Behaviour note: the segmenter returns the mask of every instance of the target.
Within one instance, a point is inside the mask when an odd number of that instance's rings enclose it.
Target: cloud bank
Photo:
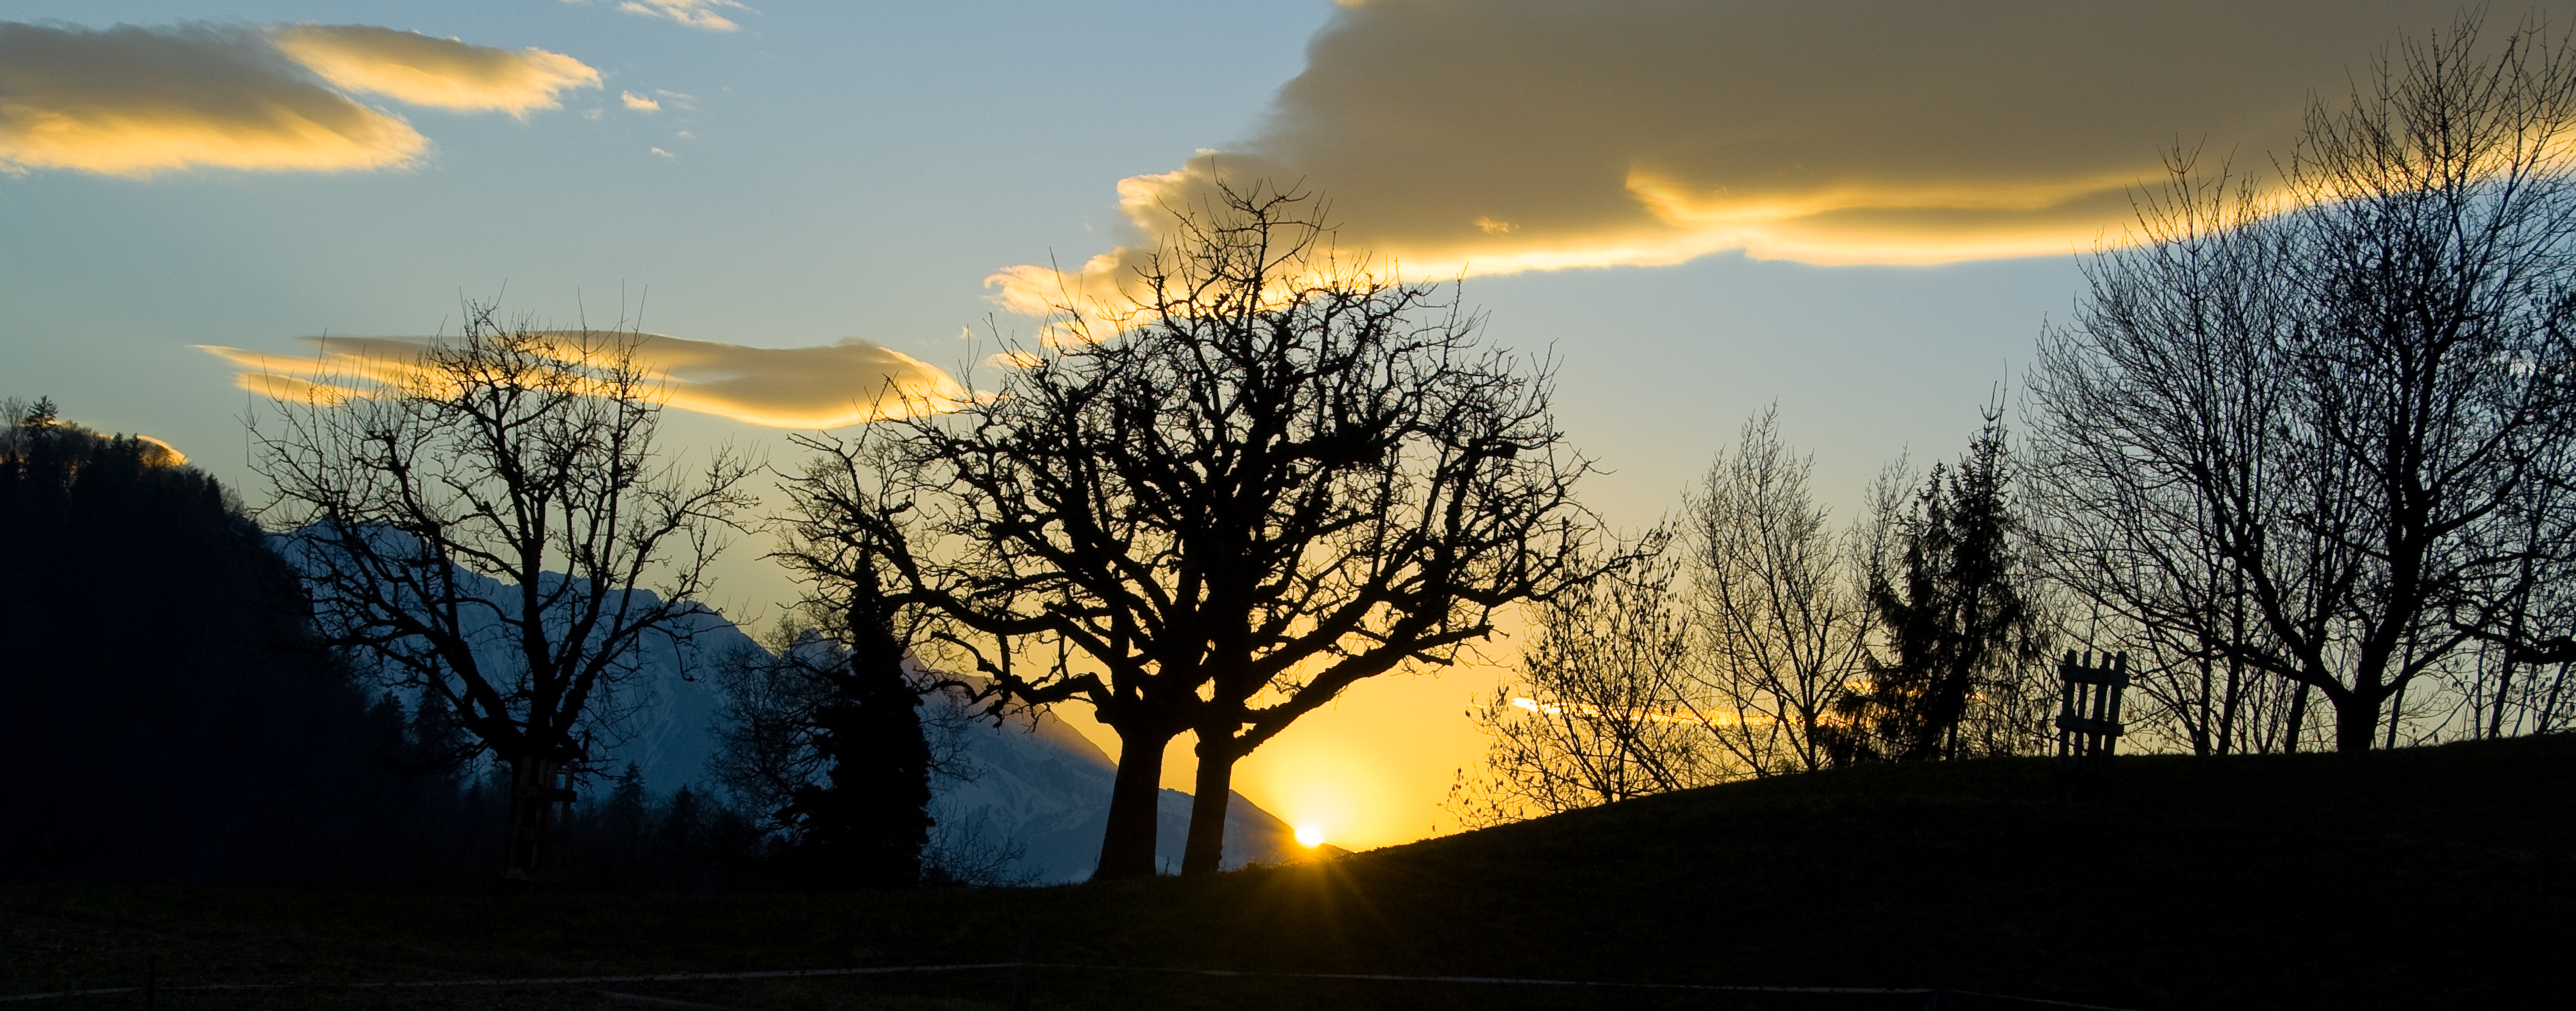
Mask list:
[[[920,408],[948,409],[966,397],[966,391],[942,370],[893,349],[854,339],[827,346],[775,349],[643,334],[635,345],[636,360],[662,389],[667,406],[771,427],[821,430],[903,415]],[[415,363],[437,338],[303,338],[314,351],[308,356],[272,355],[230,347],[201,346],[241,367],[236,383],[242,388],[285,400],[332,400],[372,394],[421,374]]]
[[[995,277],[1006,305],[1026,311],[1058,298],[1058,287],[1096,296],[1168,228],[1167,210],[1203,201],[1213,179],[1298,184],[1331,197],[1341,246],[1393,258],[1414,278],[1681,261],[1720,251],[1821,263],[1916,263],[2066,253],[2129,221],[2128,186],[2160,175],[2160,152],[2179,143],[2257,163],[2292,137],[2311,92],[2337,98],[2390,41],[2451,26],[2458,0],[1947,0],[1350,0],[1309,44],[1307,69],[1281,89],[1256,136],[1167,173],[1127,178],[1118,187],[1130,240],[1067,277],[1025,266]],[[2501,36],[2521,10],[2499,7],[2488,34]]]
[[[367,26],[291,25],[272,29],[209,25],[94,30],[0,23],[0,170],[65,169],[135,177],[199,167],[275,171],[336,171],[404,166],[424,155],[429,141],[400,116],[357,102],[343,91],[368,91],[411,104],[525,115],[530,109],[555,108],[560,91],[599,85],[599,73],[569,56],[534,49],[508,51]]]

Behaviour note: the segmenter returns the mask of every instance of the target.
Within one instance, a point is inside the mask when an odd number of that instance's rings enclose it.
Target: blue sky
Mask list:
[[[2395,32],[2447,25],[2448,4],[2394,0],[2062,4],[2001,0],[1939,6],[1880,0],[1674,4],[1448,0],[906,4],[680,0],[456,0],[383,3],[0,0],[0,19],[83,34],[123,23],[167,34],[200,22],[254,41],[285,26],[362,24],[458,40],[490,60],[541,50],[595,73],[597,82],[518,92],[560,107],[457,110],[343,86],[341,92],[427,141],[397,166],[336,171],[177,168],[136,176],[43,162],[1,115],[0,395],[53,397],[77,421],[166,439],[258,501],[239,419],[255,403],[206,344],[294,356],[307,335],[418,336],[454,327],[461,299],[493,299],[559,325],[620,321],[685,340],[783,350],[861,339],[943,368],[994,350],[983,331],[1029,332],[986,279],[1017,264],[1061,269],[1078,286],[1151,235],[1151,215],[1121,208],[1121,193],[1184,198],[1218,171],[1286,174],[1335,196],[1353,237],[1432,276],[1461,276],[1499,343],[1555,355],[1564,428],[1609,470],[1587,495],[1612,521],[1634,528],[1662,516],[1749,414],[1776,400],[1785,436],[1817,457],[1816,489],[1847,518],[1872,474],[1909,445],[1919,463],[1959,452],[1993,391],[2011,391],[2045,319],[2064,316],[2082,286],[2076,255],[2126,216],[2126,187],[2152,176],[2161,150],[2183,139],[2251,161],[2291,129],[2308,88],[2331,87]],[[1451,769],[1474,757],[1459,711],[1493,673],[1365,687],[1263,753],[1241,779],[1248,794],[1287,815],[1338,809],[1350,841],[1389,842],[1423,832]],[[761,613],[794,591],[752,546],[735,554],[717,601],[737,616]],[[669,431],[690,445],[732,440],[791,462],[779,429],[675,411]],[[1373,742],[1396,724],[1431,728],[1401,746]]]
[[[986,277],[1013,263],[1078,263],[1120,240],[1116,181],[1162,171],[1256,133],[1275,90],[1302,71],[1305,44],[1335,11],[1327,2],[927,5],[765,3],[727,12],[740,28],[727,33],[561,0],[416,4],[116,2],[0,3],[0,19],[81,26],[367,22],[504,49],[544,48],[596,67],[604,81],[525,117],[396,106],[432,146],[412,167],[356,172],[168,171],[142,179],[38,168],[0,179],[0,343],[12,395],[50,395],[98,426],[162,434],[220,473],[244,478],[237,419],[248,403],[226,362],[191,349],[210,344],[295,355],[297,336],[429,334],[455,321],[459,299],[493,299],[562,324],[636,316],[655,333],[763,347],[802,347],[861,337],[945,367],[988,349],[987,323],[1021,334],[1031,322],[996,307]],[[1565,420],[1580,443],[1616,471],[1594,494],[1623,523],[1651,522],[1745,414],[1776,397],[1791,436],[1817,449],[1826,493],[1847,498],[1898,447],[1962,442],[1992,384],[2009,381],[2043,316],[2066,306],[2076,283],[2070,255],[1937,267],[1819,267],[1719,253],[1674,267],[1585,269],[1470,279],[1466,295],[1489,310],[1494,340],[1558,355]],[[772,431],[705,418],[673,419],[697,438],[768,439]],[[651,97],[659,111],[627,109],[621,93]]]

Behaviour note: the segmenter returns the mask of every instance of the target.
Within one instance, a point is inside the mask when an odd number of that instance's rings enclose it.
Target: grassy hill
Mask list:
[[[1911,988],[1931,986],[2145,1011],[2234,1007],[2518,1007],[2562,1004],[2576,897],[2576,736],[2339,756],[2122,759],[2116,790],[2088,804],[2058,805],[2046,762],[2014,760],[1855,770],[1702,789],[1300,866],[1218,876],[1009,891],[940,891],[878,896],[459,897],[240,892],[128,886],[60,887],[41,905],[23,884],[0,894],[0,994],[139,984],[148,958],[168,984],[553,976],[1012,961],[1024,927],[1033,926],[1037,962],[1132,969],[1042,968],[1032,973],[1037,1007],[1286,1009],[1364,1007],[1924,1008],[1924,995],[1795,994],[1190,975],[1132,968],[1509,977],[1637,983]],[[386,991],[163,992],[159,1007],[610,1007],[603,991],[729,1007],[985,1008],[1009,1006],[1009,969],[889,976]],[[141,1007],[129,994],[43,1001],[39,1007]],[[1955,993],[1957,1008],[2048,1006]]]

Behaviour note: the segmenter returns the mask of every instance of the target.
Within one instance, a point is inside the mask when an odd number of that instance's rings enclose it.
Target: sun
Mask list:
[[[1299,844],[1309,848],[1313,848],[1321,845],[1325,837],[1322,827],[1311,825],[1296,827],[1294,834]]]

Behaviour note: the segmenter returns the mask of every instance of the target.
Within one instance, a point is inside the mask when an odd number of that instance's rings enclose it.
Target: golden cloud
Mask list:
[[[529,110],[559,108],[558,94],[568,89],[601,87],[601,74],[570,56],[534,48],[512,51],[373,26],[298,24],[274,30],[277,49],[340,89],[380,94],[410,104],[461,110],[496,110],[524,118]]]
[[[1722,251],[1819,263],[1916,263],[2069,253],[2130,222],[2128,187],[2160,177],[2163,153],[2178,144],[2256,165],[2288,144],[2313,93],[2338,98],[2393,40],[2451,27],[2459,0],[2092,0],[1707,0],[1371,0],[1345,4],[1310,44],[1305,72],[1284,86],[1252,140],[1118,185],[1128,241],[1069,272],[1017,266],[993,277],[1001,303],[1022,312],[1105,295],[1169,232],[1172,211],[1202,205],[1216,182],[1294,184],[1330,196],[1340,247],[1370,251],[1414,278],[1681,261]],[[2549,0],[2562,25],[2568,0]]]
[[[600,86],[600,74],[572,57],[533,48],[511,51],[370,26],[291,25],[268,29],[205,25],[97,30],[0,23],[0,171],[55,167],[134,177],[190,168],[333,171],[410,165],[426,151],[429,141],[398,116],[360,103],[334,88],[379,94],[411,104],[463,110],[496,110],[523,117],[531,110],[557,107],[561,91]]]
[[[309,80],[278,53],[265,34],[249,29],[203,26],[151,29],[126,26],[100,31],[0,23],[0,169],[63,168],[125,176],[201,167],[265,170],[349,170],[405,165],[425,151],[428,141],[398,117],[365,106]]]
[[[644,334],[633,337],[636,361],[661,389],[668,406],[771,427],[810,429],[834,428],[926,410],[950,410],[967,396],[965,389],[936,367],[887,347],[855,339],[820,347],[772,349]],[[310,356],[273,355],[222,346],[201,347],[242,367],[236,382],[243,389],[286,400],[332,403],[421,380],[420,353],[438,343],[436,338],[326,338],[304,338],[314,351]]]

